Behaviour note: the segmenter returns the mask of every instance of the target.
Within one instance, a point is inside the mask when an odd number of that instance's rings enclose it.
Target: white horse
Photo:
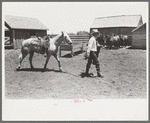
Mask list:
[[[58,50],[58,48],[63,40],[64,40],[69,44],[71,45],[72,43],[72,41],[69,36],[66,32],[60,32],[62,33],[58,35],[51,39],[49,38],[51,37],[47,36],[48,40],[49,40],[50,44],[47,50],[46,51],[46,58],[47,56],[46,61],[44,67],[45,70],[47,65],[47,64],[52,54],[55,57],[58,63],[59,69],[59,71],[62,71],[59,58],[57,54]],[[30,63],[31,69],[35,69],[34,68],[32,64],[32,59],[35,51],[37,53],[44,54],[42,53],[41,53],[39,48],[36,47],[38,46],[33,45],[33,40],[34,42],[33,38],[29,38],[29,39],[23,41],[22,44],[21,52],[19,56],[20,62],[18,68],[17,66],[17,70],[20,69],[22,61],[29,53],[30,55],[29,59]]]

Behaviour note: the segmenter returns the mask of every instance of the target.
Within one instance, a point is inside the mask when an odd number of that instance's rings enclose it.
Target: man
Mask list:
[[[98,58],[100,51],[100,50],[102,46],[103,45],[104,45],[103,35],[100,33],[101,34],[97,37],[96,42],[97,40],[97,53],[96,51],[97,58]],[[93,61],[93,65],[96,65],[95,61]]]
[[[97,52],[97,41],[96,40],[99,35],[99,34],[98,30],[93,30],[92,34],[91,32],[92,36],[89,41],[87,50],[86,53],[87,51],[86,56],[88,58],[88,62],[86,66],[86,71],[85,76],[89,77],[93,76],[89,74],[89,69],[91,65],[92,61],[92,59],[95,63],[96,68],[97,72],[97,76],[99,77],[103,77],[100,73],[100,65],[96,54]]]

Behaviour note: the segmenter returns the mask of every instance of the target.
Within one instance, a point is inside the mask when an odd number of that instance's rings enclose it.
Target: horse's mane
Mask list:
[[[60,38],[60,34],[61,36],[62,34],[63,33],[59,34],[52,38],[54,40],[56,40]]]

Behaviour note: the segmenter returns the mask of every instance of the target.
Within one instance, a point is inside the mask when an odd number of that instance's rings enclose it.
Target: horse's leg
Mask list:
[[[119,41],[116,41],[117,49],[119,48]]]
[[[110,42],[109,50],[110,49],[111,51],[112,46],[112,42]]]
[[[23,50],[23,48],[19,56],[20,61],[17,69],[20,69],[21,64],[23,60],[28,54],[28,52]]]
[[[125,47],[126,47],[128,43],[126,38],[125,43]]]
[[[50,58],[51,54],[47,54],[46,61],[44,67],[45,70],[47,65],[47,64]]]
[[[60,73],[61,71],[62,73],[61,65],[60,64],[60,60],[57,54],[52,55],[54,56],[58,63]]]
[[[119,39],[118,43],[119,49],[121,44],[120,40]]]
[[[33,59],[34,52],[30,52],[30,57],[29,58],[31,69],[34,69],[32,62],[32,57]]]

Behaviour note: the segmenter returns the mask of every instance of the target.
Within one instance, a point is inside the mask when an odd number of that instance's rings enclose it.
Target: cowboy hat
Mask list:
[[[99,34],[99,31],[97,29],[93,29],[91,33],[92,35],[95,34]]]

